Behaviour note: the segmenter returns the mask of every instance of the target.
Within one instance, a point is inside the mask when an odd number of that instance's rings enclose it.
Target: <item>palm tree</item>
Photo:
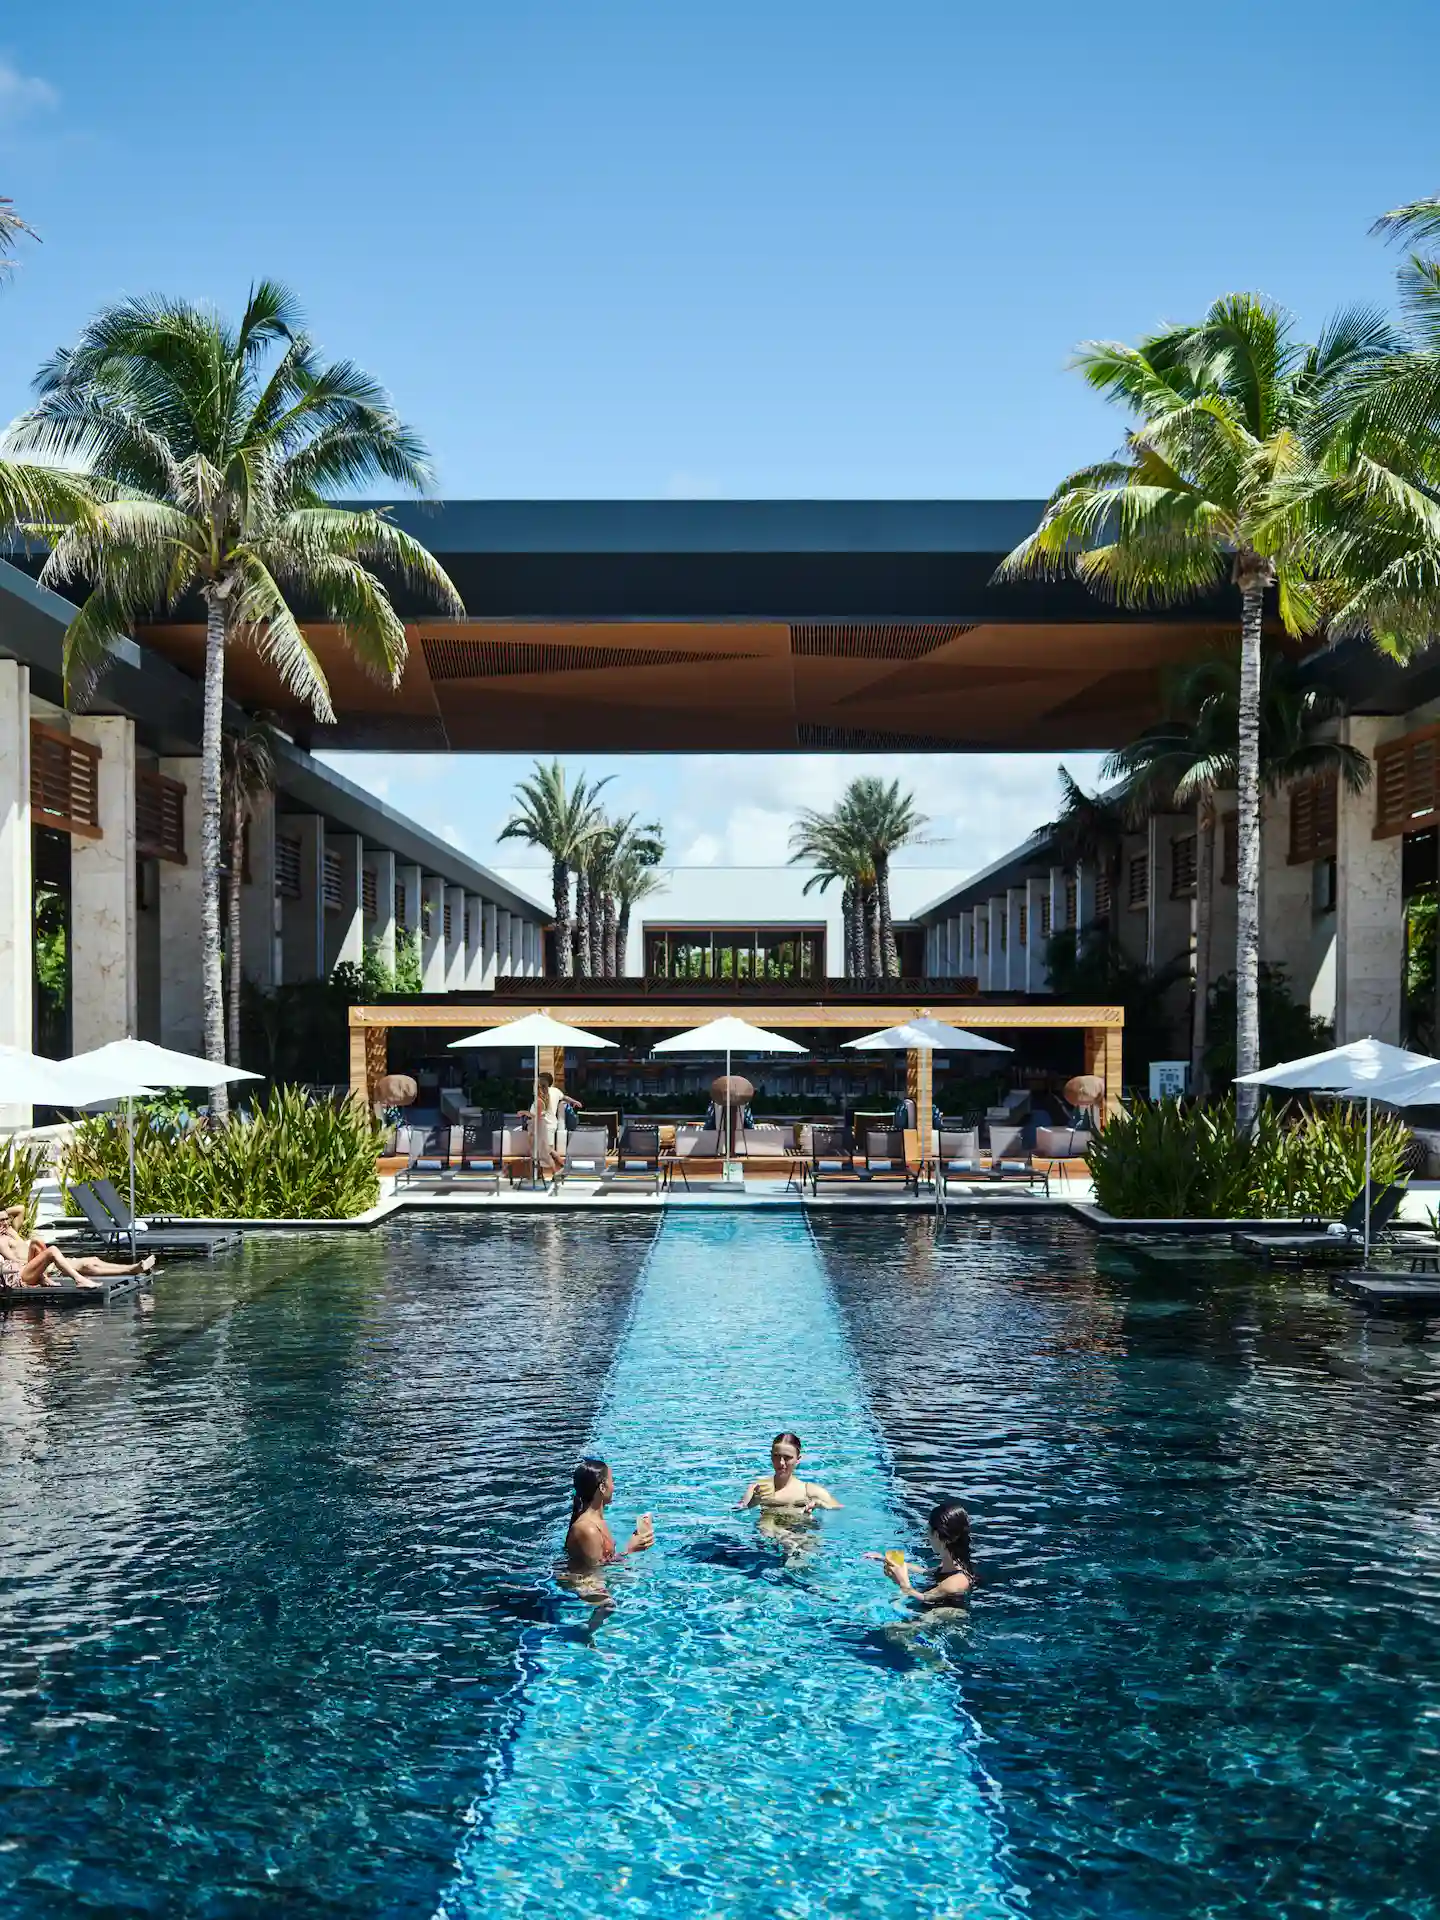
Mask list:
[[[1123,791],[1087,793],[1062,764],[1057,770],[1062,800],[1060,812],[1042,831],[1052,842],[1064,865],[1092,867],[1104,882],[1108,905],[1106,917],[1106,945],[1118,945],[1118,914],[1119,873],[1124,834],[1129,826],[1128,803]]]
[[[222,725],[226,654],[239,644],[257,649],[291,693],[323,721],[334,719],[325,676],[291,605],[297,598],[333,625],[365,670],[392,687],[404,672],[406,630],[376,569],[458,618],[464,609],[456,588],[429,552],[378,509],[345,509],[329,503],[326,490],[357,488],[376,478],[422,491],[431,477],[424,448],[377,385],[348,362],[325,364],[303,329],[293,298],[280,286],[265,281],[252,288],[239,326],[189,302],[134,298],[102,313],[38,375],[38,403],[16,428],[17,443],[46,455],[83,459],[103,491],[93,508],[57,539],[41,577],[49,584],[85,583],[87,596],[64,636],[66,698],[84,700],[130,626],[195,594],[206,611],[201,779],[202,969],[206,1057],[220,1063],[225,1055],[220,918]],[[213,1104],[225,1112],[223,1088]]]
[[[276,734],[266,718],[256,715],[241,731],[227,729],[222,737],[221,789],[227,858],[227,915],[225,954],[227,974],[227,1055],[232,1064],[240,1065],[240,1010],[242,971],[241,894],[243,880],[245,829],[255,799],[274,788]]]
[[[633,846],[623,851],[616,864],[615,885],[617,904],[617,977],[623,977],[627,961],[630,925],[632,909],[639,901],[663,890],[664,880],[657,862],[652,862]],[[663,858],[663,840],[659,840],[661,858]]]
[[[0,460],[0,533],[22,526],[42,536],[52,534],[58,526],[83,516],[88,511],[91,495],[82,476],[36,465]],[[0,284],[9,279],[14,270],[13,253],[21,235],[39,240],[33,229],[18,215],[11,200],[0,196]]]
[[[1132,606],[1171,604],[1232,587],[1238,600],[1241,660],[1237,770],[1237,1072],[1246,1073],[1259,1065],[1258,1009],[1260,821],[1259,731],[1261,642],[1267,595],[1276,590],[1279,618],[1292,635],[1310,633],[1321,620],[1321,605],[1310,549],[1276,511],[1313,467],[1313,434],[1331,396],[1390,345],[1389,329],[1375,314],[1340,315],[1313,349],[1297,344],[1284,311],[1253,294],[1231,294],[1216,302],[1198,326],[1165,330],[1132,347],[1103,341],[1082,345],[1076,362],[1093,388],[1137,416],[1120,456],[1070,474],[1052,496],[1038,529],[1001,564],[999,578],[1074,574],[1098,593]],[[1247,1129],[1255,1114],[1256,1089],[1239,1088],[1236,1117]]]
[[[1167,693],[1170,717],[1147,729],[1127,747],[1108,756],[1102,774],[1122,782],[1123,805],[1134,822],[1157,810],[1194,804],[1196,814],[1195,973],[1191,1045],[1191,1087],[1203,1092],[1211,963],[1211,914],[1217,793],[1236,785],[1240,673],[1237,659],[1217,653],[1175,674]],[[1260,773],[1263,789],[1272,794],[1305,777],[1333,773],[1354,793],[1362,792],[1370,779],[1369,759],[1345,742],[1313,739],[1314,730],[1343,713],[1343,702],[1332,691],[1305,677],[1297,662],[1279,649],[1267,649],[1261,662]]]
[[[879,920],[873,859],[867,846],[856,835],[853,822],[838,807],[830,812],[804,808],[791,832],[791,863],[810,862],[817,868],[802,889],[806,895],[816,888],[823,893],[838,880],[842,885],[842,916],[845,978],[856,981],[880,970]],[[874,959],[872,967],[869,934],[872,920],[875,928]]]
[[[898,780],[887,783],[876,776],[860,776],[850,782],[838,808],[840,818],[847,823],[857,845],[865,849],[874,878],[874,901],[880,957],[876,972],[886,977],[898,977],[900,971],[890,894],[890,861],[892,854],[907,845],[920,844],[928,819],[915,808],[913,794],[902,794]]]
[[[623,974],[628,940],[628,909],[621,915],[622,882],[632,883],[629,905],[642,895],[633,890],[633,879],[647,869],[653,869],[663,858],[665,848],[662,825],[657,821],[637,826],[635,814],[609,824],[595,843],[596,852],[592,875],[592,899],[598,895],[601,969],[602,978],[613,979]],[[654,888],[644,887],[642,893],[653,892]]]
[[[556,968],[560,978],[570,978],[574,972],[574,923],[571,916],[570,875],[580,862],[586,846],[602,828],[596,798],[607,780],[591,784],[583,776],[568,790],[564,768],[556,758],[547,766],[537,761],[533,775],[517,784],[514,796],[515,810],[500,831],[498,840],[516,839],[548,852],[552,863]]]

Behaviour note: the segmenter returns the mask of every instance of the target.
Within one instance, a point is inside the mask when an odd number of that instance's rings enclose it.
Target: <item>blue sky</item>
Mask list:
[[[18,412],[35,365],[107,299],[159,289],[237,306],[251,277],[268,273],[294,284],[324,345],[377,373],[432,444],[440,489],[453,496],[1040,495],[1066,468],[1111,448],[1118,426],[1064,368],[1072,344],[1194,314],[1220,290],[1253,286],[1289,303],[1307,331],[1345,299],[1388,299],[1394,258],[1366,230],[1378,211],[1440,188],[1433,8],[1219,1],[1200,12],[1129,4],[978,9],[955,5],[549,4],[263,0],[221,17],[154,0],[128,10],[71,0],[62,36],[42,9],[12,10],[0,26],[0,184],[43,235],[0,300],[0,413]],[[1052,792],[1049,763],[1033,769],[957,765],[942,772],[959,805],[954,865],[978,866],[1034,820],[1031,795]],[[514,769],[466,761],[389,777],[437,803],[427,818],[483,851]],[[686,759],[626,766],[633,788],[683,812],[705,770]],[[970,811],[963,796],[1002,788],[1019,799]]]

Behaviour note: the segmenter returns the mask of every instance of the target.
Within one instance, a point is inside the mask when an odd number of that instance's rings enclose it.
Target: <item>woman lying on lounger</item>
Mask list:
[[[795,1433],[784,1432],[776,1435],[771,1448],[772,1475],[752,1481],[739,1505],[741,1509],[757,1506],[771,1514],[778,1512],[809,1514],[818,1508],[838,1510],[841,1504],[819,1483],[802,1481],[795,1476],[802,1450],[801,1440]]]
[[[0,1285],[38,1287],[56,1284],[43,1278],[51,1267],[76,1286],[99,1286],[104,1278],[129,1276],[153,1271],[155,1258],[152,1254],[141,1261],[119,1264],[88,1256],[72,1261],[56,1248],[36,1238],[26,1239],[21,1232],[24,1216],[24,1208],[16,1206],[0,1212]]]

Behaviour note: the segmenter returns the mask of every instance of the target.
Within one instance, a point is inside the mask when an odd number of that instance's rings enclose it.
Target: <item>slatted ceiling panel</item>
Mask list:
[[[802,722],[796,725],[795,736],[797,746],[824,750],[881,752],[894,751],[957,751],[957,740],[951,737],[865,728],[852,728]]]
[[[759,652],[630,646],[599,643],[591,645],[541,641],[536,642],[427,635],[420,644],[432,682],[495,678],[538,673],[562,673],[655,666],[680,666],[763,658]]]
[[[882,623],[818,622],[791,624],[791,652],[798,657],[839,659],[904,660],[921,658],[971,631],[973,623]]]

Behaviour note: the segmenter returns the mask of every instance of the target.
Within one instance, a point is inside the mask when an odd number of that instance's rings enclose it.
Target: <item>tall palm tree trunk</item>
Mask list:
[[[847,981],[857,980],[860,975],[858,925],[856,891],[853,882],[847,881],[843,887],[842,902],[843,972]]]
[[[878,886],[872,881],[865,891],[865,912],[867,937],[866,968],[867,977],[878,979],[884,975]]]
[[[581,978],[593,978],[591,962],[591,901],[589,875],[581,865],[576,872],[574,941],[575,945],[575,975]]]
[[[875,859],[876,887],[882,965],[881,971],[885,977],[898,977],[900,972],[898,949],[894,932],[891,902],[888,853],[878,852]]]
[[[237,797],[230,821],[229,870],[227,893],[227,923],[225,945],[225,961],[228,978],[227,1006],[227,1051],[229,1063],[240,1065],[240,1007],[242,972],[241,929],[241,899],[245,814],[243,802]]]
[[[1236,1076],[1257,1070],[1260,1064],[1258,995],[1260,840],[1259,743],[1263,608],[1268,566],[1252,555],[1243,560],[1238,574],[1242,598],[1241,662],[1238,721],[1237,792],[1238,797],[1236,995],[1237,1011]],[[1237,1086],[1237,1126],[1248,1133],[1258,1106],[1258,1089]]]
[[[573,933],[570,903],[570,878],[568,862],[558,856],[552,862],[552,881],[554,908],[554,944],[556,971],[560,978],[570,978],[573,973]]]
[[[1204,1058],[1208,1042],[1208,994],[1212,962],[1212,919],[1215,835],[1215,809],[1213,795],[1206,794],[1197,801],[1197,851],[1195,937],[1196,941],[1190,1084],[1192,1093],[1199,1098],[1206,1091]]]
[[[616,897],[608,888],[602,895],[601,908],[603,978],[611,980],[617,977],[617,959],[618,927]]]
[[[616,946],[616,978],[625,977],[628,960],[628,952],[631,911],[631,903],[628,898],[621,897],[617,905]]]
[[[201,767],[201,956],[204,1048],[205,1059],[218,1064],[225,1062],[225,1036],[220,907],[221,829],[221,766],[226,632],[224,602],[214,588],[207,595],[207,608]],[[211,1090],[210,1109],[218,1119],[228,1118],[228,1093],[223,1085]]]

